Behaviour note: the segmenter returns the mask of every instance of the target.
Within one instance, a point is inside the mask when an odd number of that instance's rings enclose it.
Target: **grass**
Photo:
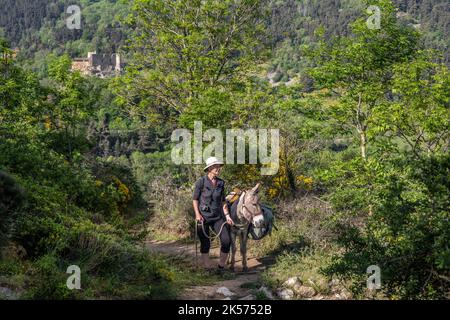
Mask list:
[[[208,272],[200,268],[197,268],[182,258],[175,256],[160,254],[157,255],[166,262],[170,269],[168,270],[174,275],[173,283],[178,293],[185,288],[189,286],[198,285],[210,285],[222,279],[217,275]]]
[[[173,233],[169,233],[162,229],[155,229],[150,229],[150,233],[148,237],[149,240],[162,241],[176,241],[185,240],[186,238],[185,236],[181,236]]]
[[[155,283],[144,275],[137,275],[129,273],[130,270],[114,271],[106,272],[101,274],[89,272],[82,272],[81,290],[68,291],[66,287],[66,280],[68,276],[63,269],[50,263],[52,261],[36,261],[7,257],[0,258],[0,285],[10,289],[22,299],[35,299],[37,294],[46,299],[97,299],[101,300],[120,299],[175,299],[186,287],[196,285],[210,285],[224,278],[199,269],[179,257],[160,254],[151,254],[151,262],[167,281],[160,283]],[[147,264],[146,260],[135,262]],[[7,299],[3,295],[0,299]]]
[[[246,289],[251,289],[251,294],[254,296],[256,300],[269,300],[269,299],[264,292],[259,290],[263,285],[263,282],[259,281],[255,282],[249,282],[241,284],[240,287]]]
[[[266,237],[261,240],[257,241],[250,240],[248,243],[248,251],[252,257],[253,256],[262,257],[270,255],[276,255],[280,253],[285,250],[300,248],[304,247],[306,244],[305,240],[302,235],[302,230],[301,226],[289,224],[281,224],[277,226],[278,230],[273,230],[271,235]]]
[[[254,251],[276,256],[275,263],[271,265],[262,273],[261,278],[263,284],[273,290],[280,288],[285,281],[292,277],[298,277],[303,285],[313,288],[318,295],[333,297],[335,293],[331,292],[329,284],[333,277],[323,270],[331,264],[333,257],[341,249],[330,241],[318,241],[308,236],[311,230],[307,230],[307,221],[297,221],[294,223],[283,224],[279,226],[279,231],[274,233],[271,237],[266,237],[261,245],[255,246]],[[357,283],[357,279],[349,278],[339,282],[338,289],[349,291],[353,284]],[[367,297],[363,295],[353,297],[361,300]]]
[[[250,289],[258,289],[260,288],[262,284],[259,282],[246,282],[248,283],[244,283],[240,285],[241,288]]]
[[[276,263],[268,269],[262,274],[262,279],[265,284],[273,289],[280,287],[286,279],[297,276],[304,285],[309,286],[315,289],[317,293],[325,295],[329,294],[328,283],[330,279],[321,272],[321,268],[331,262],[331,253],[326,251],[316,250],[293,253],[286,252],[277,257]]]
[[[321,203],[309,198],[304,198],[282,204],[284,213],[280,214],[276,222],[278,230],[274,230],[271,235],[255,243],[251,243],[249,250],[252,255],[261,257],[268,256],[276,257],[275,263],[269,266],[262,274],[262,283],[272,289],[278,289],[287,279],[297,276],[304,285],[314,288],[317,293],[323,295],[330,295],[330,290],[328,284],[332,279],[321,270],[331,263],[334,254],[338,248],[332,244],[331,235],[325,223],[330,212],[321,208]]]

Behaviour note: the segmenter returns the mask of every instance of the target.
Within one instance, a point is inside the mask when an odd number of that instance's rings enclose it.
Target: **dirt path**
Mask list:
[[[251,284],[258,284],[261,272],[265,270],[267,266],[273,263],[274,259],[270,257],[262,258],[248,257],[248,272],[242,272],[242,267],[240,253],[236,254],[235,276],[233,279],[220,281],[212,285],[202,286],[194,286],[186,288],[178,298],[180,299],[199,300],[224,299],[224,295],[217,293],[217,289],[221,287],[225,287],[235,294],[230,297],[232,300],[245,298],[250,299],[255,290],[254,286],[252,289]],[[147,241],[146,246],[150,251],[172,255],[184,258],[190,263],[195,264],[195,245],[181,242],[151,241]],[[219,249],[216,243],[212,245],[211,252],[211,257],[213,261],[217,263],[219,254]]]

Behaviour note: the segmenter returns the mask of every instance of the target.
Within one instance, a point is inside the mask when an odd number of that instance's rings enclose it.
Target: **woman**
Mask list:
[[[202,177],[196,182],[193,197],[193,205],[198,226],[197,231],[201,244],[200,250],[201,254],[201,262],[205,268],[211,268],[211,262],[209,257],[210,241],[209,235],[210,233],[209,229],[212,228],[217,235],[220,231],[221,252],[217,269],[222,270],[225,266],[230,248],[231,243],[230,238],[230,225],[234,224],[230,217],[228,207],[225,199],[224,186],[224,181],[218,177],[222,167],[224,164],[215,157],[211,157],[207,159],[205,169],[206,175]]]

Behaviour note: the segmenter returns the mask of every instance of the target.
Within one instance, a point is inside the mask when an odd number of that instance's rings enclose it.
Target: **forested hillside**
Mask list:
[[[297,74],[304,68],[305,61],[299,52],[299,47],[316,40],[314,35],[322,25],[328,36],[344,36],[350,33],[350,24],[356,17],[361,16],[365,8],[363,1],[355,0],[335,0],[331,1],[309,0],[300,1],[292,0],[271,2],[270,35],[274,37],[274,43],[278,48],[272,62],[272,70],[277,71],[276,77],[285,81]],[[422,39],[426,47],[437,49],[443,56],[443,62],[448,64],[450,60],[449,46],[450,24],[450,2],[443,0],[393,0],[398,9],[397,15],[402,23],[415,26],[424,35]]]
[[[19,47],[25,57],[30,58],[37,54],[39,59],[49,51],[57,54],[68,53],[71,57],[87,55],[87,51],[114,52],[124,45],[128,28],[123,19],[129,11],[131,6],[130,1],[118,0],[83,0],[79,1],[57,0],[31,0],[2,0],[2,7],[9,9],[0,11],[0,30],[11,43],[12,47]],[[300,71],[305,63],[299,54],[299,46],[314,41],[314,33],[322,25],[328,34],[338,36],[350,34],[349,23],[362,14],[364,7],[361,0],[293,0],[279,1],[271,0],[267,8],[271,13],[267,16],[268,34],[273,48],[277,48],[272,64],[273,71],[278,71],[276,77],[285,81]],[[423,41],[426,47],[438,49],[444,56],[444,62],[449,63],[450,55],[448,51],[450,30],[450,3],[445,0],[395,0],[394,2],[398,7],[398,15],[404,23],[413,25],[424,34]],[[78,4],[82,10],[82,22],[83,26],[81,30],[70,30],[66,28],[64,18],[69,15],[64,13],[68,5]]]
[[[174,129],[193,129],[196,121],[202,122],[203,130],[216,129],[225,135],[227,129],[279,129],[278,171],[270,175],[261,175],[261,154],[257,164],[226,163],[220,175],[225,181],[226,193],[236,187],[247,189],[261,182],[260,201],[274,209],[277,228],[270,236],[249,242],[249,254],[256,259],[268,257],[274,263],[257,273],[252,289],[264,285],[270,294],[253,291],[256,298],[303,299],[450,299],[450,144],[450,76],[448,68],[449,1],[335,0],[331,1],[209,0],[187,0],[79,1],[82,8],[82,29],[69,31],[64,24],[64,8],[73,1],[19,1],[1,0],[0,25],[4,37],[0,37],[0,298],[49,299],[155,299],[179,297],[186,287],[201,286],[238,276],[229,270],[220,274],[198,269],[178,257],[156,254],[147,250],[148,241],[191,243],[194,237],[193,186],[203,173],[204,164],[176,164],[172,157]],[[127,59],[124,73],[105,79],[85,75],[71,68],[73,58],[94,51],[108,53],[120,50]],[[71,290],[66,286],[67,266],[78,265],[82,272],[82,290]],[[379,5],[382,23],[379,30],[367,27],[368,5]],[[381,271],[381,286],[375,290],[367,286],[367,269],[376,265]],[[295,276],[297,288],[287,289],[282,284]]]
[[[16,1],[2,0],[2,9],[0,15],[0,35],[4,35],[10,42],[12,47],[20,49],[19,57],[23,60],[42,76],[50,54],[60,55],[67,53],[71,57],[86,57],[88,51],[95,51],[108,54],[118,51],[124,42],[127,29],[120,21],[128,14],[130,6],[127,1],[91,1],[87,0],[81,1],[56,0],[48,1],[35,0],[31,1],[22,0]],[[68,5],[79,5],[82,11],[82,29],[67,29],[66,20],[70,15],[67,11]]]

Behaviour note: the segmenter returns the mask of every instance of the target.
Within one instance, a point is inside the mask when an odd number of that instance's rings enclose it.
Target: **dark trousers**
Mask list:
[[[219,232],[222,225],[225,221],[222,217],[218,220],[214,221],[203,221],[204,227],[204,233],[200,222],[198,224],[197,233],[201,243],[200,248],[200,253],[208,253],[210,248],[211,241],[208,237],[210,237],[210,229],[211,227],[216,235]],[[225,253],[229,253],[231,244],[229,224],[225,224],[220,235],[221,252]],[[207,237],[203,234],[206,233]]]

